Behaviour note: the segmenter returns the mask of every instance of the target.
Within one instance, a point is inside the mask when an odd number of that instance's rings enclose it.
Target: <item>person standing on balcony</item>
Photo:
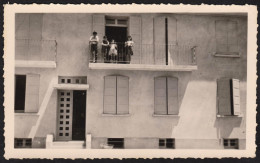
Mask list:
[[[109,41],[108,41],[106,36],[103,37],[102,46],[102,54],[104,58],[104,62],[105,62],[109,61],[108,52],[109,45]]]
[[[132,54],[133,56],[133,48],[134,42],[132,41],[132,37],[131,36],[127,36],[129,37],[126,39],[129,39],[125,42],[126,52],[125,61],[130,63],[131,59]]]
[[[117,61],[117,45],[115,41],[114,40],[113,38],[110,44],[109,56],[109,60],[112,58],[113,63],[115,61]]]
[[[90,38],[89,43],[91,51],[91,54],[93,58],[93,63],[97,62],[97,58],[98,48],[97,50],[98,46],[99,38],[97,35],[97,33],[98,32],[94,31],[92,36]]]

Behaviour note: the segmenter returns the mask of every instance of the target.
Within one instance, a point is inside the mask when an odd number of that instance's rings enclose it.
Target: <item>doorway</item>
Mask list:
[[[58,93],[58,107],[57,120],[58,118],[57,127],[57,140],[60,141],[83,140],[85,140],[85,133],[86,111],[86,91],[70,90],[59,90]]]

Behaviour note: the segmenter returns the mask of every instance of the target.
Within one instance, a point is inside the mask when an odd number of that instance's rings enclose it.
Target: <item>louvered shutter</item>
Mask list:
[[[103,36],[105,36],[105,16],[103,15],[93,15],[92,19],[93,19],[92,23],[93,22],[92,26],[93,24],[92,28],[92,32],[95,31],[98,33],[99,41],[102,41]]]
[[[157,77],[156,79],[155,77],[154,90],[154,96],[155,100],[154,98],[155,104],[154,104],[155,109],[154,113],[157,114],[167,114],[167,103],[166,86],[166,77]]]
[[[116,76],[107,76],[105,77],[104,92],[104,113],[107,114],[116,114]]]
[[[215,26],[216,32],[215,30],[216,34],[216,51],[219,52],[227,52],[228,50],[227,43],[228,45],[228,38],[227,33],[228,35],[227,28],[227,21],[219,20],[217,21],[216,22]]]
[[[232,85],[233,103],[234,115],[240,115],[240,89],[239,80],[237,79],[232,79]]]
[[[167,85],[168,101],[167,99],[168,103],[168,114],[173,114],[177,115],[179,111],[178,98],[178,79],[173,77],[167,77]]]
[[[176,46],[177,44],[177,21],[176,19],[172,17],[168,17],[167,20],[168,18],[168,65],[172,65],[177,64],[177,58],[178,60],[176,53],[177,53],[176,49],[177,50]]]
[[[38,74],[27,74],[26,79],[26,85],[25,102],[25,112],[38,112],[39,104],[39,91],[40,79],[40,75]]]
[[[165,38],[165,17],[155,17],[154,20],[154,46],[155,60],[155,64],[158,65],[165,65],[166,63],[165,54],[166,56],[166,50],[165,43],[166,45]]]
[[[134,42],[133,52],[133,56],[131,58],[131,63],[134,64],[140,64],[141,62],[141,58],[140,60],[141,56],[141,17],[134,16],[130,16],[129,21],[129,33],[132,38]]]
[[[230,79],[218,79],[217,84],[218,103],[218,114],[221,115],[230,115],[232,114],[231,109],[231,94],[230,83]]]
[[[121,76],[117,76],[117,114],[128,114],[129,112],[129,78],[127,77]]]
[[[233,21],[227,21],[227,33],[228,31],[227,35],[228,39],[227,45],[228,43],[228,52],[238,52],[237,31],[237,22]]]

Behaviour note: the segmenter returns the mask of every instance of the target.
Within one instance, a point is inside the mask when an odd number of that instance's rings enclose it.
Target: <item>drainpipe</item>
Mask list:
[[[166,42],[165,47],[166,45],[165,49],[166,47],[166,65],[168,65],[168,20],[166,16],[165,21],[165,44]]]

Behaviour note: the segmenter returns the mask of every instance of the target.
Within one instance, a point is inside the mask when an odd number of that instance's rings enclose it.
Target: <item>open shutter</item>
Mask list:
[[[155,60],[155,64],[160,65],[165,65],[166,63],[165,54],[166,56],[166,49],[165,44],[166,46],[165,33],[165,17],[155,17],[154,20],[154,46]]]
[[[27,74],[26,79],[26,88],[25,105],[25,112],[38,112],[39,102],[39,91],[40,79],[40,75],[38,74]]]
[[[166,92],[167,94],[166,89],[166,77],[157,77],[159,78],[155,78],[154,93],[155,109],[154,113],[157,114],[167,114],[167,97]]]
[[[121,76],[117,76],[117,114],[128,114],[129,112],[129,78],[127,77]]]
[[[172,65],[177,64],[177,59],[178,59],[176,54],[177,52],[177,46],[176,48],[177,42],[177,21],[176,19],[172,17],[168,17],[167,20],[168,18],[168,65]]]
[[[116,76],[107,76],[105,77],[104,92],[104,113],[107,114],[116,114]]]
[[[237,79],[232,79],[232,90],[233,94],[232,92],[233,98],[233,107],[234,115],[240,115],[240,91],[239,80]]]
[[[230,115],[232,114],[231,109],[231,94],[230,83],[230,79],[218,79],[217,84],[218,103],[218,114],[221,115]]]
[[[141,17],[134,16],[130,16],[129,21],[129,34],[134,42],[133,52],[133,56],[131,58],[131,63],[136,64],[140,64],[141,62],[141,31]]]
[[[99,41],[101,41],[103,37],[104,35],[105,37],[105,16],[103,15],[93,15],[92,20],[93,18],[93,22],[92,26],[93,24],[92,28],[92,32],[95,31],[98,33]]]
[[[178,79],[176,78],[171,77],[167,77],[167,85],[168,101],[167,99],[168,103],[168,114],[173,114],[177,115],[179,111],[178,100]]]

